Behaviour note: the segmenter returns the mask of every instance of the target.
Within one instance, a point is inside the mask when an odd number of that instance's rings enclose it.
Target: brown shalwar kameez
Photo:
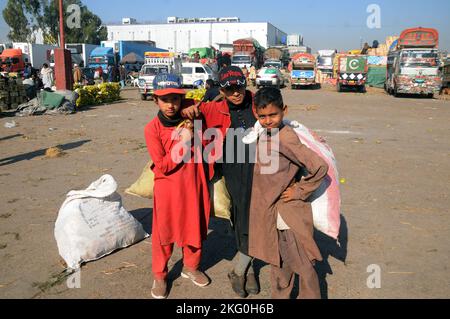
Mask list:
[[[271,159],[278,159],[278,169],[270,174],[262,170],[267,159],[262,157],[258,151],[253,178],[249,225],[249,254],[272,265],[272,298],[288,298],[293,286],[294,273],[299,273],[301,282],[301,290],[300,297],[311,298],[320,298],[318,279],[313,266],[314,261],[321,261],[322,257],[313,237],[313,224],[311,203],[307,201],[309,197],[320,185],[328,170],[326,162],[304,145],[300,141],[293,129],[287,126],[282,126],[279,132],[261,136],[258,140],[258,150],[264,149],[273,152]],[[294,187],[296,191],[296,200],[286,203],[279,198],[285,190],[296,181]],[[278,231],[277,226],[277,219],[279,213],[289,230]],[[275,139],[279,139],[279,143],[270,143]]]

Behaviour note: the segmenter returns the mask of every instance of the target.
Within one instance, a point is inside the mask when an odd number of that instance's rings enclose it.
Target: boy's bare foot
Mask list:
[[[242,298],[247,298],[248,294],[245,289],[245,275],[239,276],[233,271],[232,270],[229,274],[228,272],[228,277],[231,283],[233,291]]]
[[[259,294],[260,290],[260,288],[255,275],[253,272],[249,272],[247,275],[246,285],[245,286],[245,290],[250,294],[256,295]]]
[[[194,284],[200,287],[204,287],[210,284],[210,279],[202,272],[198,270],[189,270],[191,269],[184,268],[181,273],[181,276],[184,278],[190,279]]]

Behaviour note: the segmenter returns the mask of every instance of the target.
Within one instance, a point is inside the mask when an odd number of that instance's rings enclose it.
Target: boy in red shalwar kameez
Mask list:
[[[207,179],[202,161],[201,146],[195,146],[193,142],[193,136],[202,132],[194,132],[191,125],[185,125],[180,114],[180,109],[185,102],[184,97],[185,92],[181,88],[181,81],[178,76],[171,74],[160,74],[155,77],[154,83],[154,91],[155,101],[160,110],[157,116],[145,126],[145,136],[148,150],[154,164],[152,168],[155,175],[152,238],[152,269],[154,280],[151,293],[154,298],[163,299],[168,295],[167,286],[168,262],[172,254],[174,243],[183,249],[183,268],[181,276],[192,280],[197,286],[204,287],[210,283],[209,278],[198,269],[201,260],[202,242],[207,236],[210,206]],[[200,163],[194,163],[194,152],[198,155],[195,160]],[[186,160],[186,153],[191,156]],[[185,146],[185,153],[181,151]]]

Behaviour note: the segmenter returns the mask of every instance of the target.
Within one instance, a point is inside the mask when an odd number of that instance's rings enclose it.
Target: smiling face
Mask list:
[[[262,127],[269,130],[272,129],[279,128],[281,125],[284,117],[287,113],[287,105],[283,109],[271,103],[262,108],[256,108],[256,112],[258,120]]]
[[[228,87],[222,88],[220,90],[227,100],[235,105],[239,105],[242,104],[245,98],[246,91],[246,87],[241,85],[233,85]]]
[[[169,118],[174,118],[179,113],[181,106],[182,99],[182,95],[171,93],[173,94],[169,94],[162,96],[155,96],[155,102],[158,106],[165,117]]]

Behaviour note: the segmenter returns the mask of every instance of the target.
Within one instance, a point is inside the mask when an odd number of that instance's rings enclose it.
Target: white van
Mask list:
[[[182,70],[181,70],[183,82],[183,86],[193,86],[194,82],[201,80],[206,84],[206,80],[211,79],[217,82],[217,75],[208,65],[204,65],[200,63],[182,63]]]

